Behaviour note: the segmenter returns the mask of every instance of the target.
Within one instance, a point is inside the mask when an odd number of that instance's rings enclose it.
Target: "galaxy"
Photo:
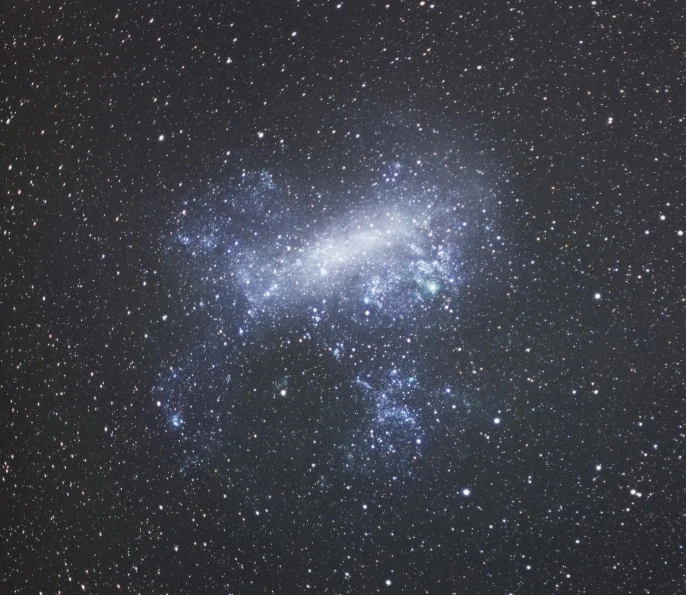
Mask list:
[[[70,593],[194,594],[391,593],[522,595],[553,593],[673,594],[686,592],[684,319],[686,315],[684,9],[676,2],[529,3],[317,0],[130,4],[109,1],[89,4],[9,3],[2,12],[0,169],[3,173],[0,412],[2,477],[0,593],[59,595]]]

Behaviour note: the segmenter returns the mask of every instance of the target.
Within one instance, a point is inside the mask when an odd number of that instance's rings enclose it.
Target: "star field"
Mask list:
[[[686,122],[684,8],[677,2],[434,2],[417,0],[127,4],[110,0],[88,4],[9,3],[1,12],[0,169],[3,173],[0,413],[2,472],[0,593],[219,593],[674,594],[686,591],[684,319],[686,312],[684,170]]]

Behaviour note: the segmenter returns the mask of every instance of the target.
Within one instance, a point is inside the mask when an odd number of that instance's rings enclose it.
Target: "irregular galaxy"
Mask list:
[[[290,345],[308,342],[323,364],[340,380],[332,396],[319,395],[319,408],[329,409],[334,401],[347,422],[330,428],[322,424],[322,410],[310,413],[319,433],[332,445],[327,455],[332,470],[341,473],[383,473],[410,477],[424,443],[436,431],[432,419],[447,403],[438,386],[459,381],[459,370],[434,375],[433,365],[443,357],[436,348],[460,349],[455,323],[460,320],[461,287],[470,278],[477,283],[483,272],[476,268],[471,243],[496,240],[499,245],[491,249],[491,258],[504,244],[490,212],[499,201],[475,187],[467,199],[461,193],[405,184],[335,210],[336,197],[317,195],[326,216],[318,219],[292,209],[273,217],[270,225],[246,233],[255,214],[242,205],[250,205],[259,214],[254,223],[276,206],[283,188],[265,171],[242,174],[238,194],[223,210],[224,226],[218,222],[226,201],[221,192],[202,199],[203,210],[196,218],[192,205],[182,203],[181,216],[171,218],[168,247],[168,276],[182,278],[184,286],[198,287],[196,312],[203,312],[201,340],[181,355],[185,363],[177,370],[171,361],[156,386],[159,406],[170,413],[172,426],[178,430],[185,415],[180,439],[208,465],[241,443],[231,431],[208,440],[209,429],[231,423],[234,428],[249,425],[269,398],[284,406],[307,399],[289,387],[294,373],[303,366],[302,355],[292,356]],[[259,390],[246,371],[254,367],[256,357],[273,358],[277,352],[284,361],[296,359]],[[463,419],[452,422],[450,433],[462,431],[470,422]],[[309,381],[315,386],[321,385],[320,370]],[[399,365],[414,370],[408,377],[398,370]],[[469,448],[458,439],[454,447],[461,452]],[[236,379],[232,384],[216,379],[218,375]],[[478,403],[486,406],[490,397],[484,396]]]

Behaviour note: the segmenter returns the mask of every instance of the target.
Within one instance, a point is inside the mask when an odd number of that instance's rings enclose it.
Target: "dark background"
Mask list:
[[[684,338],[685,293],[684,238],[686,10],[681,2],[454,2],[252,1],[242,2],[9,2],[0,9],[1,327],[0,453],[2,457],[0,590],[4,593],[301,593],[309,587],[315,593],[678,593],[686,591],[684,495]],[[224,354],[210,339],[218,326],[235,327],[246,304],[227,279],[208,281],[210,267],[221,264],[229,223],[248,238],[275,212],[297,211],[298,222],[326,218],[321,208],[352,210],[397,162],[405,173],[399,193],[429,186],[492,206],[507,247],[490,256],[476,233],[464,253],[468,280],[459,292],[460,323],[436,322],[441,345],[416,325],[433,380],[463,368],[458,387],[472,407],[426,429],[434,438],[403,476],[373,460],[347,470],[338,453],[345,436],[357,432],[362,396],[336,397],[354,372],[321,357],[317,344],[285,347],[282,340],[308,328],[297,316]],[[174,244],[184,207],[192,211],[191,229],[217,238],[218,245],[191,257]],[[180,432],[155,404],[160,395],[192,406]],[[290,369],[299,400],[276,404],[263,396]],[[233,296],[230,305],[201,313],[196,304],[214,283]],[[258,182],[267,171],[277,190]],[[170,376],[169,367],[185,371],[181,381]],[[241,389],[225,388],[228,373]]]

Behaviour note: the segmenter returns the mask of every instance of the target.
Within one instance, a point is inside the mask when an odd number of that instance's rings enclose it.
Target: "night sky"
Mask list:
[[[0,165],[3,195],[0,220],[0,460],[0,592],[10,594],[99,594],[406,593],[491,595],[584,594],[677,594],[686,592],[686,382],[684,366],[686,317],[686,7],[674,0],[557,2],[285,0],[230,2],[53,2],[23,0],[5,2],[0,10]]]

